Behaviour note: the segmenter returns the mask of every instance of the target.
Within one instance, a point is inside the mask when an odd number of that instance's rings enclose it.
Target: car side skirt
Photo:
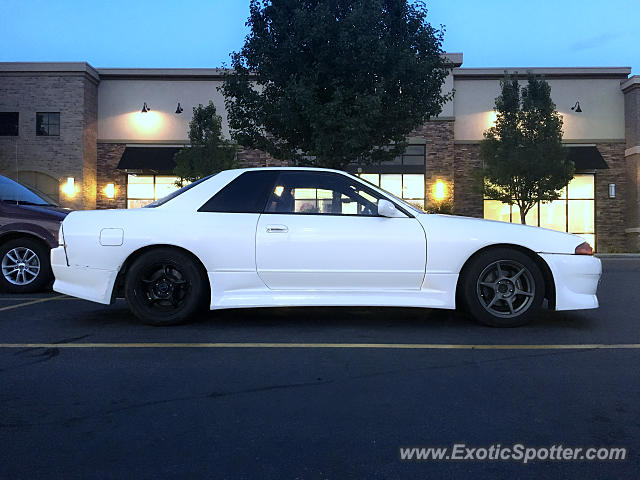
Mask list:
[[[266,287],[255,272],[208,272],[212,295],[210,309],[218,309],[248,307],[322,306],[387,306],[455,309],[455,291],[458,274],[449,274],[428,275],[420,290],[390,290],[380,291],[364,289],[360,290],[333,290],[327,289],[305,290],[273,290]]]

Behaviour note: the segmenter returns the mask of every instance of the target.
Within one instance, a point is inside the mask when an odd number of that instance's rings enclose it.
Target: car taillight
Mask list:
[[[576,247],[575,252],[575,254],[580,255],[592,255],[594,254],[593,249],[589,243],[585,242]]]

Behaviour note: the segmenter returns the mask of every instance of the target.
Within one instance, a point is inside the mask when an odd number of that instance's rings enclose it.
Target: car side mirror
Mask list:
[[[378,215],[390,218],[405,217],[405,215],[397,209],[393,203],[388,200],[384,199],[380,199],[378,202]]]

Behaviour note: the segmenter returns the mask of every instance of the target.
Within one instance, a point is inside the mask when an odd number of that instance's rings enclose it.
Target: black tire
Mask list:
[[[504,248],[495,248],[482,253],[472,260],[465,268],[462,275],[462,293],[467,312],[480,323],[495,327],[515,327],[524,325],[530,322],[542,305],[545,293],[544,277],[536,262],[524,253],[514,249]]]
[[[133,263],[126,276],[125,285],[125,295],[130,308],[137,318],[144,323],[157,326],[175,325],[187,322],[206,305],[208,289],[206,285],[207,279],[203,271],[189,255],[177,249],[165,248],[159,248],[144,253]]]
[[[43,242],[27,237],[20,237],[5,242],[0,245],[0,290],[13,293],[30,293],[44,290],[49,285],[53,278],[50,261],[50,249]]]

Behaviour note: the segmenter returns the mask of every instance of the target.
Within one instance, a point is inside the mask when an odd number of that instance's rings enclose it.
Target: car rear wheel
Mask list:
[[[125,282],[125,295],[131,310],[143,323],[159,326],[180,324],[192,319],[195,314],[204,307],[206,300],[206,277],[194,260],[187,254],[178,250],[167,248],[162,248],[149,251],[140,256],[133,264],[127,274]]]
[[[51,281],[53,277],[49,260],[50,249],[42,243],[31,238],[24,237],[10,240],[0,245],[0,286],[2,290],[14,293],[29,293],[43,290]]]
[[[470,314],[479,322],[493,327],[511,327],[520,326],[530,322],[542,305],[545,290],[544,279],[542,273],[534,260],[524,253],[513,249],[501,248],[486,251],[473,259],[463,273],[462,283],[465,303]]]

